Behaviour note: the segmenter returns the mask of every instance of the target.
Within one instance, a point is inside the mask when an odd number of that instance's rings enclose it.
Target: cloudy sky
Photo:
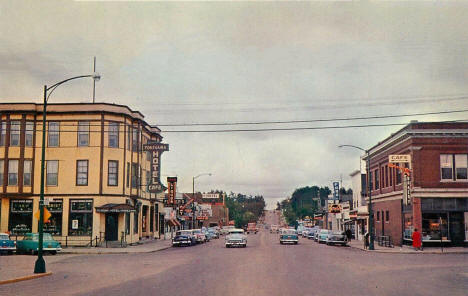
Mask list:
[[[349,173],[359,168],[359,150],[337,148],[341,143],[369,148],[403,126],[333,129],[206,133],[184,133],[180,131],[317,127],[372,124],[404,124],[413,119],[422,121],[467,119],[467,113],[349,121],[217,126],[165,126],[175,124],[256,122],[326,119],[361,116],[392,115],[468,109],[468,5],[463,3],[409,2],[239,2],[17,1],[0,1],[0,102],[41,102],[43,84],[51,84],[69,77],[91,73],[93,57],[97,56],[97,70],[103,76],[96,89],[97,101],[127,105],[142,112],[149,123],[159,125],[172,150],[163,155],[162,176],[179,176],[179,191],[191,192],[192,177],[201,173],[213,173],[197,179],[196,189],[203,191],[214,189],[264,195],[270,205],[292,193],[296,187],[317,184],[331,186],[331,182],[342,178],[345,186],[349,186]],[[50,102],[91,102],[92,82],[81,80],[59,87]]]

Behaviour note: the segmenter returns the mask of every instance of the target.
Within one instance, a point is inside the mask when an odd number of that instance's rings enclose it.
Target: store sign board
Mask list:
[[[219,193],[203,193],[202,196],[203,199],[218,199],[219,197]]]
[[[389,162],[392,163],[410,163],[411,161],[411,155],[389,155]]]
[[[167,177],[168,191],[168,204],[170,205],[174,205],[176,200],[176,193],[177,177]]]
[[[339,182],[333,182],[333,189],[334,187],[333,198],[335,200],[339,200]]]
[[[161,184],[160,177],[160,158],[163,151],[169,151],[169,146],[168,144],[153,142],[149,142],[143,145],[143,150],[151,152],[151,175],[150,184],[148,184],[148,191],[151,193],[159,193],[165,191],[165,186]]]

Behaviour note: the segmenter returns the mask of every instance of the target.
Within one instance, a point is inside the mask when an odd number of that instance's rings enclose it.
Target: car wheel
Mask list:
[[[295,245],[299,244],[297,243],[299,242],[294,242]]]
[[[244,243],[243,248],[246,248],[246,244],[245,245]]]
[[[283,243],[281,240],[280,242],[281,246]]]
[[[51,255],[56,255],[57,253],[57,251],[51,251],[51,253],[50,251]]]

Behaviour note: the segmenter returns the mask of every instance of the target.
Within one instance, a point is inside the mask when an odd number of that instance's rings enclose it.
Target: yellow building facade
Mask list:
[[[151,154],[142,150],[143,145],[150,141],[160,143],[162,139],[158,128],[147,123],[140,112],[131,110],[128,106],[101,103],[85,104],[51,104],[47,106],[45,182],[44,195],[51,216],[44,229],[65,245],[94,245],[107,241],[116,241],[133,244],[143,238],[158,238],[161,226],[163,203],[164,193],[157,194],[148,192],[147,186],[151,179]],[[0,232],[9,232],[12,236],[38,231],[38,221],[35,216],[39,209],[40,179],[42,136],[42,104],[26,103],[7,104],[1,103],[0,111]]]

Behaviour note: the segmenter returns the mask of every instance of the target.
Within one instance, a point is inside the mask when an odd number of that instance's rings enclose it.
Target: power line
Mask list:
[[[159,124],[158,127],[183,126],[219,126],[242,125],[250,125],[273,124],[278,124],[301,123],[321,122],[340,121],[364,120],[373,119],[380,119],[389,118],[406,117],[415,116],[434,115],[447,114],[468,112],[468,109],[464,109],[462,110],[440,111],[436,112],[414,113],[407,114],[387,115],[360,117],[335,118],[327,119],[296,120],[284,121],[269,121],[247,122],[218,123],[199,123],[177,124]]]
[[[161,131],[164,133],[218,133],[241,132],[255,132],[278,131],[284,131],[307,130],[315,130],[336,129],[359,128],[378,127],[399,126],[403,126],[409,123],[388,123],[386,124],[375,124],[357,125],[335,126],[313,127],[303,127],[281,128],[275,128],[253,129],[235,129],[213,130],[183,130]],[[443,121],[438,121],[441,123],[462,122],[466,122],[468,120],[464,119],[463,120]]]

